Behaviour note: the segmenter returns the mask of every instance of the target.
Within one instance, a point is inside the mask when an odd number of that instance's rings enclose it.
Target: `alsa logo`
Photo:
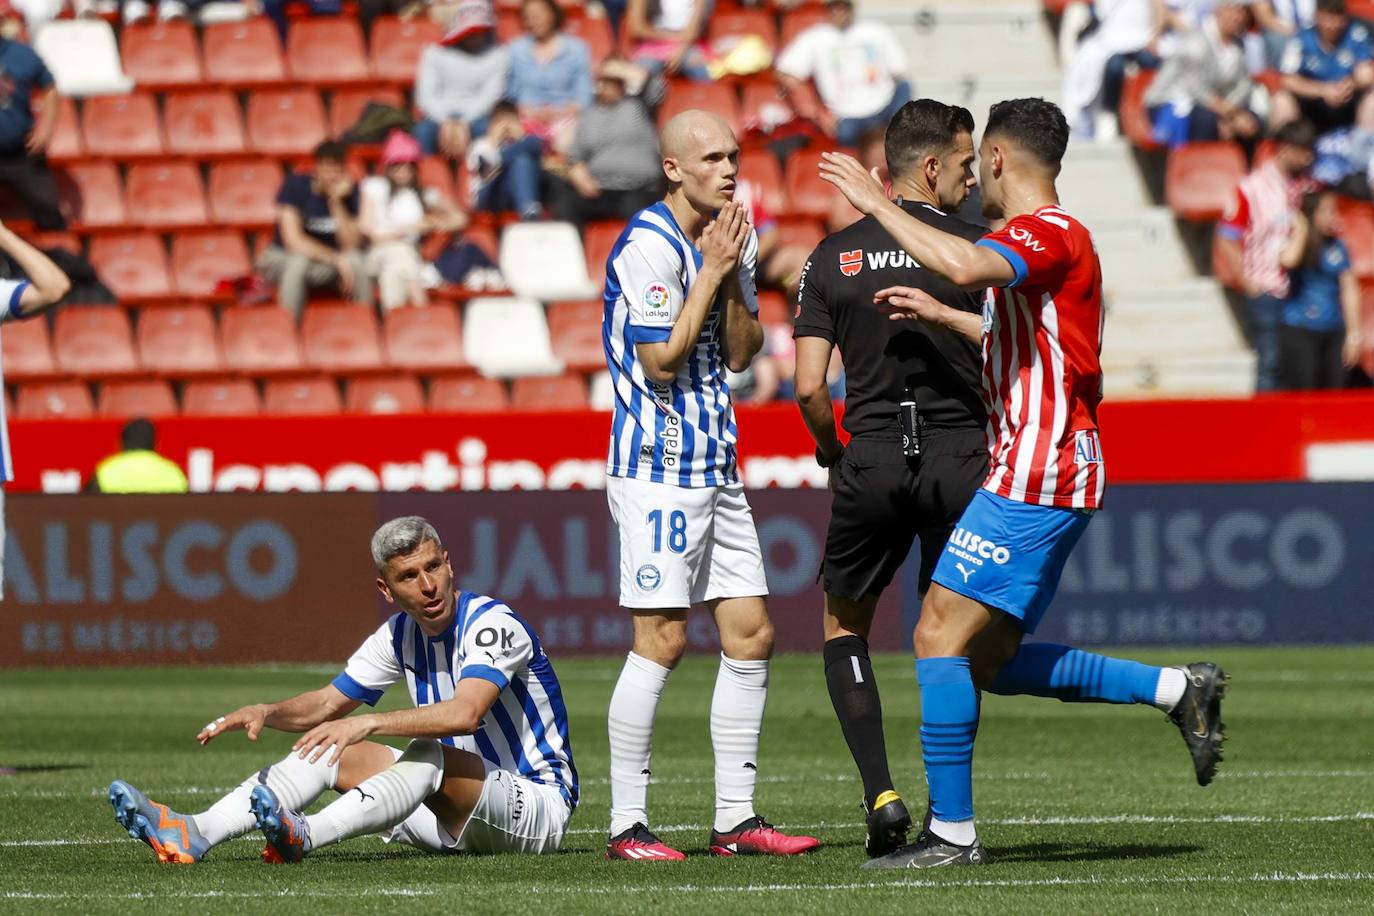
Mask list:
[[[902,268],[909,269],[920,268],[918,262],[903,250],[871,252],[866,256],[869,269],[877,271],[888,268],[898,269]]]
[[[1004,565],[1011,560],[1011,552],[1008,548],[1004,547],[962,528],[956,528],[948,543],[949,547],[956,548],[958,552],[967,557],[974,558],[990,559],[998,565]]]
[[[1019,227],[1009,227],[1008,232],[1010,238],[1019,243],[1024,247],[1036,252],[1043,252],[1045,247],[1026,229]]]
[[[841,273],[847,277],[856,276],[862,270],[864,254],[862,248],[850,251],[842,251],[839,256],[839,264]]]

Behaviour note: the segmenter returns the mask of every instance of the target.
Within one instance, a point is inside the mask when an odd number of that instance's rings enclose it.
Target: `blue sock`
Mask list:
[[[1065,646],[1046,643],[1033,643],[1021,646],[1017,654],[1001,670],[989,692],[1001,695],[1030,695],[1057,698],[1065,702],[1092,702],[1153,704],[1162,669],[1133,661],[1104,656]]]
[[[979,714],[978,693],[972,681],[968,657],[935,657],[916,660],[915,667],[920,691],[922,723],[920,729],[920,738],[933,816],[942,821],[952,822],[967,821],[973,818],[971,764]]]

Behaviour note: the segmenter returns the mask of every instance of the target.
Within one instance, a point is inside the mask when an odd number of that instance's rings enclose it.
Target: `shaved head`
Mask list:
[[[660,145],[664,171],[670,183],[670,194],[679,193],[695,211],[703,215],[712,214],[733,198],[738,167],[739,144],[730,125],[716,114],[703,110],[691,109],[682,112],[670,119],[661,132]]]

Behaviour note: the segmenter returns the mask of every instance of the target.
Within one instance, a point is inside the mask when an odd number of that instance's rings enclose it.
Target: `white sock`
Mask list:
[[[755,815],[753,799],[757,775],[757,754],[767,692],[768,660],[734,660],[722,654],[711,706],[710,726],[715,762],[716,807],[714,829],[724,833]]]
[[[213,845],[249,832],[255,828],[255,819],[250,809],[249,796],[254,787],[265,784],[291,809],[299,811],[310,805],[326,790],[335,786],[338,774],[338,765],[327,765],[328,753],[313,765],[292,752],[282,760],[254,774],[204,812],[192,817],[197,829]]]
[[[649,781],[653,723],[658,702],[671,670],[630,651],[613,692],[608,713],[608,729],[610,749],[611,795],[610,836],[614,837],[638,823],[648,824],[647,807],[647,792]]]
[[[967,846],[973,844],[977,838],[975,825],[973,820],[954,822],[947,822],[931,817],[929,831],[946,842],[962,846]]]
[[[1181,699],[1187,687],[1187,673],[1181,668],[1164,667],[1161,671],[1155,692],[1154,706],[1166,712],[1170,712],[1175,708]]]
[[[307,817],[311,850],[350,838],[379,832],[404,820],[441,787],[444,774],[444,753],[439,741],[431,739],[416,739],[411,742],[406,751],[391,767],[369,778],[318,813]]]

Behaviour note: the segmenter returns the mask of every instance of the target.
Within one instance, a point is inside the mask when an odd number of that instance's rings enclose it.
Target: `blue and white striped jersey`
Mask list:
[[[615,392],[608,466],[609,476],[646,480],[683,487],[709,487],[737,483],[736,451],[737,427],[721,354],[721,298],[713,305],[696,346],[671,383],[661,385],[648,380],[637,358],[635,344],[667,341],[702,262],[702,254],[684,234],[666,205],[661,201],[635,215],[617,241],[608,258],[604,293],[603,344]],[[741,261],[739,277],[745,304],[755,315],[758,309],[755,275],[758,246],[757,235],[751,230]]]
[[[570,746],[567,713],[558,679],[532,628],[507,606],[497,600],[460,591],[452,625],[441,635],[428,637],[411,617],[397,612],[361,645],[332,684],[349,698],[374,706],[388,687],[404,678],[416,707],[452,699],[459,679],[480,678],[499,686],[501,692],[475,734],[441,739],[442,743],[476,754],[501,768],[516,772],[532,781],[556,787],[572,808],[579,800],[579,784]]]
[[[0,279],[0,322],[8,322],[25,317],[21,312],[20,299],[25,289],[31,284],[26,280]],[[14,479],[6,417],[3,402],[0,400],[0,483]],[[3,365],[0,363],[0,385],[3,385]]]

